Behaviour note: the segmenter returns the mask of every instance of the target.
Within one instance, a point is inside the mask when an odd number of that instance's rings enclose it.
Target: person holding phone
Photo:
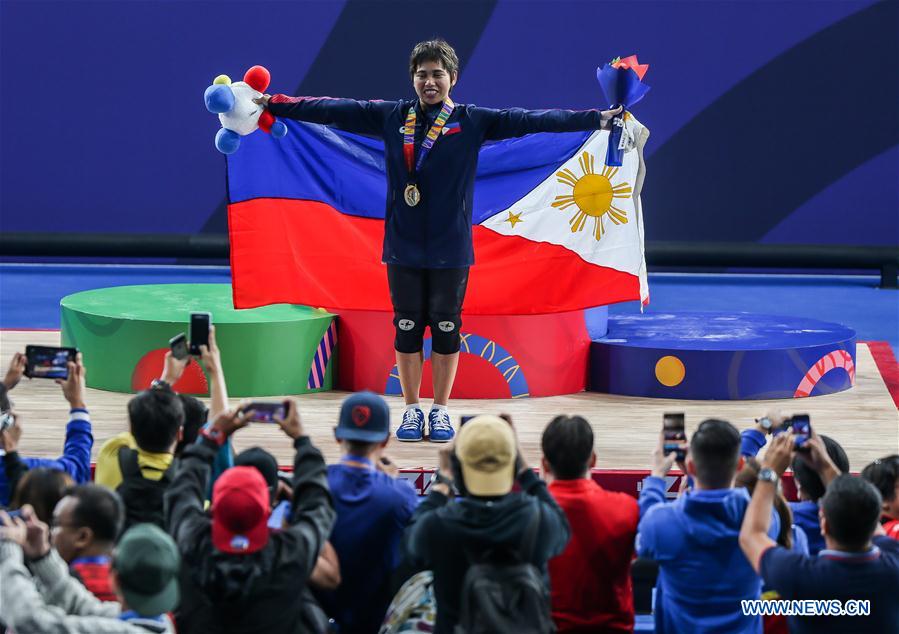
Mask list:
[[[426,328],[431,330],[434,403],[427,418],[429,439],[433,442],[448,442],[455,434],[447,409],[459,359],[461,316],[470,267],[473,263],[472,220],[474,184],[479,148],[486,141],[517,137],[536,132],[566,132],[606,128],[621,109],[601,111],[491,109],[456,103],[449,96],[459,77],[459,60],[453,48],[445,41],[439,39],[417,43],[410,56],[409,73],[417,98],[413,100],[383,101],[265,95],[255,101],[276,116],[340,127],[347,131],[377,136],[384,140],[388,189],[382,261],[387,265],[387,276],[394,313],[394,346],[406,410],[395,437],[402,441],[421,441],[425,435],[425,416],[419,401],[423,364],[423,339]]]
[[[825,492],[828,477],[832,478],[834,473],[848,473],[850,469],[849,459],[845,451],[837,441],[827,435],[818,435],[810,423],[807,415],[788,417],[778,412],[771,412],[757,421],[756,427],[743,431],[741,452],[744,457],[755,457],[767,441],[766,433],[774,437],[790,432],[796,452],[791,466],[798,492],[799,500],[788,502],[795,524],[803,530],[807,536],[809,554],[815,555],[826,546],[821,530],[819,516],[819,502]],[[804,438],[797,445],[796,430]]]
[[[93,438],[91,420],[86,404],[85,366],[79,352],[73,361],[67,362],[67,378],[54,380],[62,389],[63,396],[69,404],[69,421],[66,427],[63,454],[55,459],[25,457],[20,460],[28,470],[43,467],[62,471],[69,475],[76,484],[88,482],[91,476],[90,461]],[[17,353],[13,358],[4,380],[0,385],[0,414],[7,423],[0,432],[0,448],[4,453],[4,459],[0,464],[0,505],[8,505],[13,493],[7,471],[7,464],[20,469],[21,463],[15,460],[23,432],[23,415],[15,410],[7,392],[17,384],[25,372],[25,355]]]
[[[638,503],[640,510],[636,548],[638,557],[653,559],[659,563],[655,614],[655,632],[691,632],[714,631],[755,634],[761,631],[761,617],[744,614],[740,607],[743,599],[761,599],[761,580],[741,553],[737,537],[750,497],[744,488],[734,488],[735,477],[743,462],[740,452],[741,438],[736,428],[725,420],[710,419],[702,422],[691,436],[684,466],[695,482],[692,489],[683,493],[673,503],[668,503],[666,477],[677,457],[676,451],[664,452],[664,433],[660,433],[658,445],[653,453],[652,475],[644,480]],[[771,510],[769,535],[773,538],[779,534],[779,516]]]
[[[801,458],[791,430],[774,438],[763,459],[761,472],[741,527],[739,538],[741,548],[752,568],[786,601],[813,600],[820,605],[830,600],[841,601],[849,611],[848,601],[868,601],[869,614],[788,616],[789,630],[796,633],[859,632],[899,632],[899,604],[896,600],[896,588],[899,583],[899,543],[887,537],[879,523],[882,499],[877,489],[863,478],[839,473],[814,435],[809,438],[809,458]],[[802,554],[779,545],[769,535],[769,520],[779,481],[788,466],[797,459],[807,459],[819,466],[827,487],[820,504],[821,528],[827,546],[816,555]]]
[[[210,514],[204,507],[212,463],[219,450],[233,434],[250,423],[252,413],[240,407],[218,414],[211,427],[202,430],[198,442],[186,448],[174,481],[165,494],[166,528],[174,536],[185,565],[193,573],[183,579],[182,604],[198,606],[186,623],[181,612],[175,614],[179,631],[226,632],[262,632],[317,631],[306,622],[311,613],[303,596],[308,596],[308,581],[335,520],[335,513],[327,482],[324,460],[321,453],[312,443],[301,422],[296,401],[290,399],[286,418],[276,418],[276,423],[295,447],[293,479],[293,508],[288,526],[274,533],[267,527],[271,510],[269,490],[264,478],[255,467],[237,466],[226,470],[214,484]]]

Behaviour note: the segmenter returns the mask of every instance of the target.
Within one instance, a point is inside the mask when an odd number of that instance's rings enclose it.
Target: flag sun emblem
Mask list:
[[[616,226],[628,222],[626,210],[620,209],[613,204],[615,198],[629,198],[632,194],[632,186],[625,182],[613,185],[612,181],[620,168],[604,166],[601,173],[595,173],[595,157],[585,150],[579,159],[582,175],[579,179],[572,170],[567,168],[556,173],[558,182],[573,188],[571,193],[557,196],[551,206],[563,211],[574,205],[578,209],[569,221],[572,233],[583,230],[588,216],[594,219],[593,232],[596,240],[600,240],[604,232],[603,221],[606,214]]]

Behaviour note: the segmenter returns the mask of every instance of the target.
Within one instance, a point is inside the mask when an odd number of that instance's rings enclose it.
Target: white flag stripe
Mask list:
[[[557,170],[517,202],[482,222],[483,226],[503,235],[518,236],[537,242],[544,242],[566,247],[587,262],[640,277],[641,300],[648,298],[643,243],[642,211],[639,195],[645,170],[641,152],[649,132],[628,112],[627,125],[637,143],[624,152],[621,166],[613,169],[604,165],[610,132],[597,131]]]

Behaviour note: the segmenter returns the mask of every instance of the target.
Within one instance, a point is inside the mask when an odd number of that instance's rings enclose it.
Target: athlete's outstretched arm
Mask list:
[[[606,111],[594,110],[577,111],[556,109],[550,110],[528,110],[517,108],[498,110],[483,108],[472,108],[472,118],[480,119],[480,123],[485,131],[485,140],[497,140],[521,136],[537,132],[564,132],[603,129],[608,127],[612,118],[621,112],[620,108]]]
[[[256,101],[266,106],[273,116],[315,123],[337,126],[346,131],[383,137],[385,119],[389,112],[396,107],[396,102],[378,101],[362,101],[350,99],[323,97],[292,97],[281,94],[266,95]]]

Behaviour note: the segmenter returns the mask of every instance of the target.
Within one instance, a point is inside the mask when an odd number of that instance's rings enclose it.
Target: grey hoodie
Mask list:
[[[0,621],[17,634],[117,634],[174,634],[175,630],[167,616],[158,621],[149,619],[126,621],[121,619],[121,605],[116,602],[102,602],[70,575],[68,567],[55,550],[31,565],[33,577],[25,566],[22,548],[14,542],[1,541],[0,548]]]

